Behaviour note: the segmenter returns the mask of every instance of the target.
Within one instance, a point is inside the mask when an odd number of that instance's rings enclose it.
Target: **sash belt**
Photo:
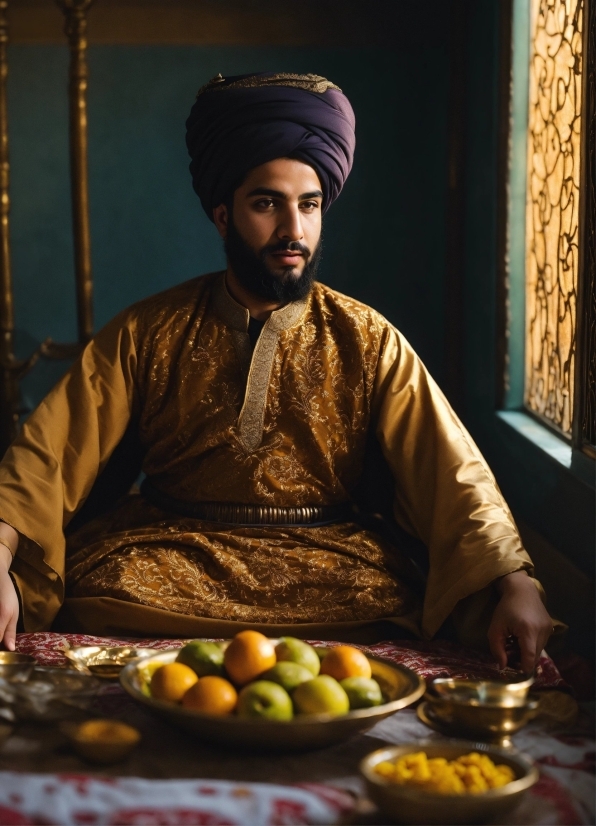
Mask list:
[[[350,503],[296,507],[282,507],[214,502],[191,502],[179,500],[160,491],[146,477],[141,486],[141,494],[151,503],[165,510],[172,511],[180,515],[207,521],[239,526],[263,525],[304,526],[316,526],[353,521],[355,517]]]

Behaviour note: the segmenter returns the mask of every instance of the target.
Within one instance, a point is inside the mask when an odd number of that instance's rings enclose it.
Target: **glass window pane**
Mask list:
[[[531,55],[530,59],[526,231],[526,365],[525,404],[565,434],[571,435],[578,258],[581,110],[582,20],[583,0],[531,0]]]

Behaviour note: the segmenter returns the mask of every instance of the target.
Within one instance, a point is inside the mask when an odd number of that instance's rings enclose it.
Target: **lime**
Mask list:
[[[300,684],[293,692],[292,698],[299,713],[304,714],[324,714],[341,715],[349,712],[349,699],[341,685],[334,679],[327,675],[320,675]]]
[[[348,696],[351,710],[355,709],[366,708],[380,705],[383,701],[381,690],[379,684],[373,679],[357,676],[352,676],[341,681],[340,684]]]
[[[150,685],[153,674],[164,665],[159,661],[154,661],[140,666],[139,665],[138,672],[140,679],[141,691],[144,695],[149,697],[151,696]]]
[[[289,695],[279,684],[266,680],[258,680],[243,687],[238,697],[237,713],[240,718],[259,718],[283,721],[293,719],[293,706]]]
[[[223,662],[224,658],[224,654],[221,648],[215,643],[198,640],[192,640],[181,648],[176,659],[179,662],[188,666],[200,677],[211,675],[220,676],[224,676]]]
[[[314,676],[318,676],[320,669],[320,661],[316,651],[313,647],[301,640],[291,637],[281,637],[275,649],[276,658],[278,662],[285,661],[293,662],[308,669]]]
[[[260,675],[260,679],[270,681],[278,684],[290,693],[300,684],[313,678],[312,672],[297,663],[288,661],[280,661],[272,668]]]

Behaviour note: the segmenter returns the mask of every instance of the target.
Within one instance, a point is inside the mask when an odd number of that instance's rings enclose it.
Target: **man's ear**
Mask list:
[[[228,226],[228,211],[227,207],[223,202],[213,209],[213,217],[214,223],[221,237],[225,239],[227,234]]]

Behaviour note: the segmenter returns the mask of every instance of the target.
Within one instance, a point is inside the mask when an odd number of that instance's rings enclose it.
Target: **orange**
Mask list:
[[[341,645],[332,649],[322,660],[320,673],[331,676],[339,682],[349,677],[363,677],[370,679],[372,673],[370,663],[364,654],[359,650],[350,646]]]
[[[241,686],[255,679],[261,674],[276,664],[276,655],[273,643],[261,633],[249,629],[238,633],[231,642],[224,653],[224,668],[234,683]]]
[[[218,676],[209,675],[202,678],[187,690],[182,699],[182,705],[187,708],[215,715],[227,715],[234,711],[237,701],[237,692],[230,682]]]
[[[193,670],[182,663],[174,662],[164,665],[155,671],[151,679],[150,688],[151,696],[159,700],[164,700],[174,702],[180,702],[188,689],[197,682],[199,678]]]

